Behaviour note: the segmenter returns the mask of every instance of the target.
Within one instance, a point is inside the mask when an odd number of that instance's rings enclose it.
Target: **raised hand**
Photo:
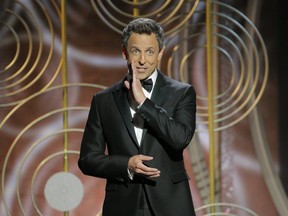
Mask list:
[[[138,72],[136,66],[135,68],[135,64],[132,60],[131,65],[131,69],[130,74],[132,74],[132,79],[131,77],[132,82],[129,81],[131,80],[126,80],[125,83],[126,88],[130,90],[131,90],[134,99],[138,104],[138,105],[144,102],[146,98],[146,97],[142,89],[142,86],[139,78],[138,77]]]

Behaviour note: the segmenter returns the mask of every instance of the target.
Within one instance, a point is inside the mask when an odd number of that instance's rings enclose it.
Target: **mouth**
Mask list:
[[[137,67],[137,71],[141,73],[142,72],[147,72],[145,71],[149,68],[143,67]]]

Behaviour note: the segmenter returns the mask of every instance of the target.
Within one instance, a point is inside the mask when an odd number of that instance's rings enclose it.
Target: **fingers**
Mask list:
[[[138,75],[136,67],[134,61],[131,61],[132,76],[133,82],[137,80],[135,79],[138,79]]]
[[[124,83],[127,89],[130,89],[130,85],[129,81],[125,80]]]
[[[160,171],[156,168],[150,167],[144,164],[146,162],[144,161],[149,161],[153,159],[153,157],[142,155],[136,155],[132,157],[131,157],[128,163],[128,167],[131,171],[132,169],[134,173],[145,176],[150,178],[159,177],[160,175]]]
[[[146,98],[146,97],[142,89],[142,87],[139,77],[138,79],[138,74],[137,69],[134,62],[132,60],[131,62],[131,66],[130,64],[132,76],[132,83],[127,83],[125,80],[125,85],[127,89],[130,89],[133,95],[133,97],[138,104],[140,104],[144,102]]]
[[[148,161],[153,160],[153,157],[151,156],[143,155],[139,154],[141,155],[135,155],[139,157],[138,158],[142,161]]]
[[[135,173],[147,176],[148,177],[156,176],[160,176],[160,171],[158,169],[149,167],[143,164],[143,162],[139,162],[136,166]]]
[[[137,71],[135,65],[136,64],[132,61],[129,66],[130,69],[128,70],[130,71],[128,75],[127,74],[127,79],[124,83],[127,89],[131,89],[135,91],[137,91],[138,88],[142,89],[140,80],[139,80],[137,76],[138,76]]]
[[[141,86],[140,81],[138,76],[138,72],[136,68],[135,64],[132,60],[131,65],[131,67],[133,72],[132,73],[132,77],[133,83],[137,86],[141,88]]]

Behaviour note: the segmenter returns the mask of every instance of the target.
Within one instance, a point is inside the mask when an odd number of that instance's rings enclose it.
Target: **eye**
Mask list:
[[[146,53],[148,53],[146,54],[150,56],[154,54],[154,51],[152,50],[147,50]]]
[[[132,49],[131,52],[133,55],[138,55],[139,54],[139,50],[137,49]]]

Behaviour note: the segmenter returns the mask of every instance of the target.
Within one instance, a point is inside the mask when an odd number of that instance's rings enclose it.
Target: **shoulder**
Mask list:
[[[124,86],[124,79],[123,79],[119,81],[113,84],[113,85],[106,88],[94,94],[94,97],[104,97],[109,95],[110,94],[111,94],[116,91],[120,91],[123,90]]]
[[[157,79],[159,80],[160,84],[161,85],[172,88],[175,90],[179,90],[192,89],[192,91],[195,91],[193,86],[190,84],[182,82],[179,81],[171,78],[166,75],[165,76],[162,72],[158,71],[158,77]]]

